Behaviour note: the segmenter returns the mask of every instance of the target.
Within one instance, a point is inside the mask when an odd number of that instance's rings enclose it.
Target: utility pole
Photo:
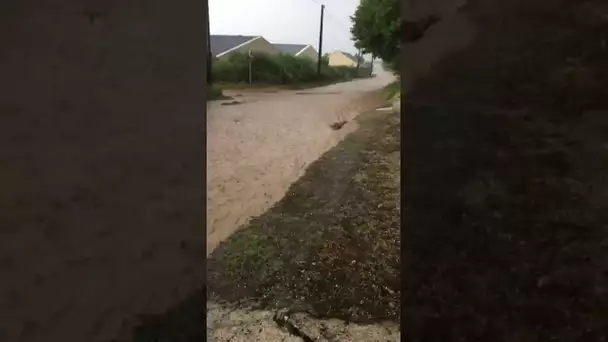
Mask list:
[[[207,59],[207,66],[206,64],[207,70],[207,86],[211,86],[212,82],[212,78],[211,74],[212,70],[212,62],[213,56],[211,50],[210,28],[209,11],[209,3],[207,0],[207,10],[205,16],[206,14],[207,26],[207,46],[208,50]]]
[[[323,26],[324,10],[325,6],[321,5],[320,27],[319,38],[318,62],[317,65],[317,74],[320,79],[321,74],[322,58],[322,53],[323,33]]]
[[[375,58],[375,55],[372,55],[370,70],[370,77],[373,73],[374,65]]]
[[[358,49],[358,51],[356,55],[356,62],[357,60],[356,67],[356,77],[362,77],[360,69],[362,60],[363,62],[363,57],[361,53],[361,49]]]

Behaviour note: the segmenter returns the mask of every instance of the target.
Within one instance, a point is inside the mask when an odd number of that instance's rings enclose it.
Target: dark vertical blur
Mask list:
[[[166,1],[9,1],[0,3],[0,273],[0,341],[129,341],[133,327],[139,324],[139,315],[162,312],[203,286],[205,251],[205,136],[207,35],[206,1],[189,1],[170,6]]]
[[[605,38],[608,34],[604,1],[485,0],[443,0],[425,1],[403,0],[403,44],[401,65],[404,94],[402,103],[403,219],[402,233],[403,335],[409,341],[602,341],[608,334],[608,305],[606,267],[608,233],[606,165],[607,104],[605,94],[608,66]]]

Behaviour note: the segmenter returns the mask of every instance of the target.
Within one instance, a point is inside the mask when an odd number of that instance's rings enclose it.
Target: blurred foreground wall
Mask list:
[[[402,97],[403,157],[403,235],[403,334],[408,341],[576,341],[602,341],[608,332],[606,317],[608,306],[606,267],[608,232],[608,183],[605,174],[608,164],[608,103],[605,96],[608,85],[608,6],[604,1],[480,0],[403,0],[404,19],[402,73],[406,94]],[[432,16],[436,22],[421,32],[413,32]]]
[[[205,2],[191,2],[172,7],[161,1],[27,1],[6,0],[0,6],[0,341],[109,341],[119,335],[127,341],[138,314],[161,312],[201,286],[204,279],[204,156]]]

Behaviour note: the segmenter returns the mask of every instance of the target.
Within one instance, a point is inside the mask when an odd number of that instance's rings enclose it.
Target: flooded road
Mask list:
[[[350,132],[356,128],[355,123],[350,121],[361,113],[383,104],[381,95],[376,92],[394,80],[394,75],[379,69],[374,77],[312,89],[295,91],[279,91],[272,93],[252,92],[231,94],[239,104],[224,105],[225,101],[216,101],[209,104],[207,127],[207,254],[211,253],[215,247],[251,218],[264,212],[283,197],[291,184],[302,176],[307,166],[340,141]],[[331,127],[334,122],[348,122],[337,131]]]

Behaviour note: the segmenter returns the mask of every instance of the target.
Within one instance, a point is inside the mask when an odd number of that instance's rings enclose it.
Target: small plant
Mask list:
[[[221,87],[220,89],[217,85],[213,85],[208,87],[208,100],[216,100],[225,98],[225,97],[222,92]]]
[[[401,82],[399,79],[391,83],[384,88],[386,99],[391,101],[397,99],[401,94]]]

